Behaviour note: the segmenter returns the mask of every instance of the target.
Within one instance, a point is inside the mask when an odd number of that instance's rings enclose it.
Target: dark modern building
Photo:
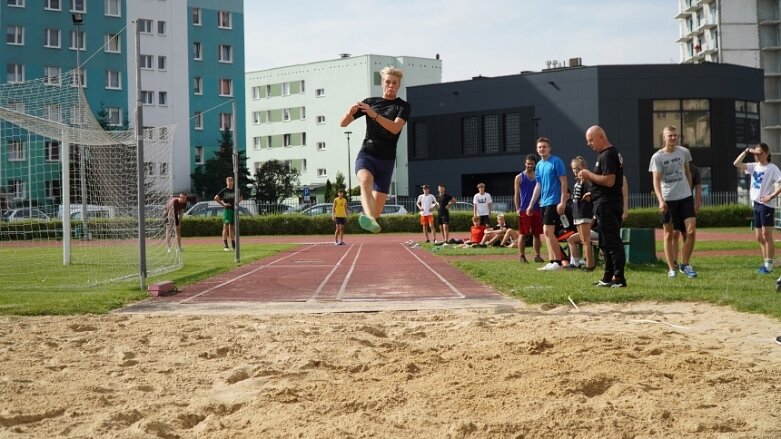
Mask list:
[[[485,182],[491,195],[512,195],[514,177],[522,170],[525,156],[535,152],[535,139],[542,135],[551,139],[554,154],[562,158],[568,167],[571,158],[581,154],[592,167],[597,155],[586,146],[585,130],[596,123],[605,129],[609,139],[622,153],[631,193],[652,192],[652,183],[648,168],[650,157],[661,144],[661,131],[665,125],[677,125],[682,143],[690,147],[694,163],[702,170],[704,192],[736,191],[739,177],[732,163],[740,149],[760,141],[759,103],[764,95],[762,70],[734,65],[705,63],[694,65],[624,65],[562,68],[493,78],[478,77],[465,81],[409,87],[407,97],[414,110],[408,126],[409,183],[411,192],[423,184],[446,184],[449,193],[459,196],[473,196],[478,182]]]

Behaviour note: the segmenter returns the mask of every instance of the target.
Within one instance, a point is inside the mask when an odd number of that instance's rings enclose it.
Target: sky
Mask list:
[[[364,0],[299,0],[295,2],[244,0],[245,49],[245,71],[254,71],[333,59],[344,53],[355,55],[371,54],[433,58],[439,53],[442,60],[443,82],[466,80],[476,76],[501,76],[545,69],[547,60],[567,60],[580,56],[584,65],[635,64],[667,64],[680,62],[677,43],[678,24],[674,17],[678,12],[677,0]]]

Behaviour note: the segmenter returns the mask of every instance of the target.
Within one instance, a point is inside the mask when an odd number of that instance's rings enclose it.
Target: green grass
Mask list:
[[[79,267],[67,272],[62,270],[62,260],[59,254],[59,262],[40,272],[30,272],[26,269],[24,274],[40,284],[35,288],[22,291],[4,287],[0,293],[0,314],[15,315],[42,315],[103,314],[128,304],[148,297],[148,293],[141,290],[139,279],[91,287],[71,288],[65,290],[54,287],[46,289],[46,284],[53,281],[62,284],[78,284],[76,278],[84,275]],[[235,264],[233,252],[224,252],[220,247],[213,244],[193,244],[186,247],[184,267],[176,271],[148,278],[147,285],[163,280],[172,280],[179,288],[230,270],[245,264],[290,248],[288,244],[278,244],[268,245],[250,244],[241,246],[241,263]],[[13,262],[13,255],[3,255],[5,263]]]

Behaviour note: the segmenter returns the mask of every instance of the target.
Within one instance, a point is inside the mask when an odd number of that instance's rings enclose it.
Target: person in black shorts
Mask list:
[[[172,251],[171,244],[171,239],[174,234],[176,236],[177,246],[176,252],[182,251],[181,237],[181,225],[180,218],[187,204],[187,194],[181,192],[178,197],[172,197],[166,204],[164,209],[165,229],[167,249],[169,253]]]
[[[361,190],[361,200],[363,212],[359,217],[359,225],[364,229],[373,233],[378,233],[382,230],[376,219],[380,217],[387,199],[396,158],[396,150],[401,131],[412,113],[409,103],[396,96],[404,73],[401,69],[386,67],[380,71],[383,96],[367,98],[350,106],[340,123],[340,127],[345,127],[362,116],[366,116],[366,134],[355,162],[355,170]]]
[[[228,244],[228,238],[230,237],[232,249],[235,249],[235,226],[234,222],[235,218],[235,198],[234,181],[233,177],[226,177],[226,187],[221,190],[213,199],[224,208],[223,213],[223,225],[222,236],[224,247],[224,251],[230,251]]]
[[[443,239],[442,243],[449,243],[449,207],[458,201],[451,195],[446,193],[446,188],[442,183],[438,187],[438,191],[439,195],[434,206],[438,208],[438,213],[436,221],[439,226]]]

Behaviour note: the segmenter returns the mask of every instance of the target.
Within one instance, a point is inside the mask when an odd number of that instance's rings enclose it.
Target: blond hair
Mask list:
[[[380,71],[380,75],[383,77],[388,76],[388,75],[393,76],[397,78],[401,81],[403,77],[403,71],[400,69],[392,67],[385,67]]]

